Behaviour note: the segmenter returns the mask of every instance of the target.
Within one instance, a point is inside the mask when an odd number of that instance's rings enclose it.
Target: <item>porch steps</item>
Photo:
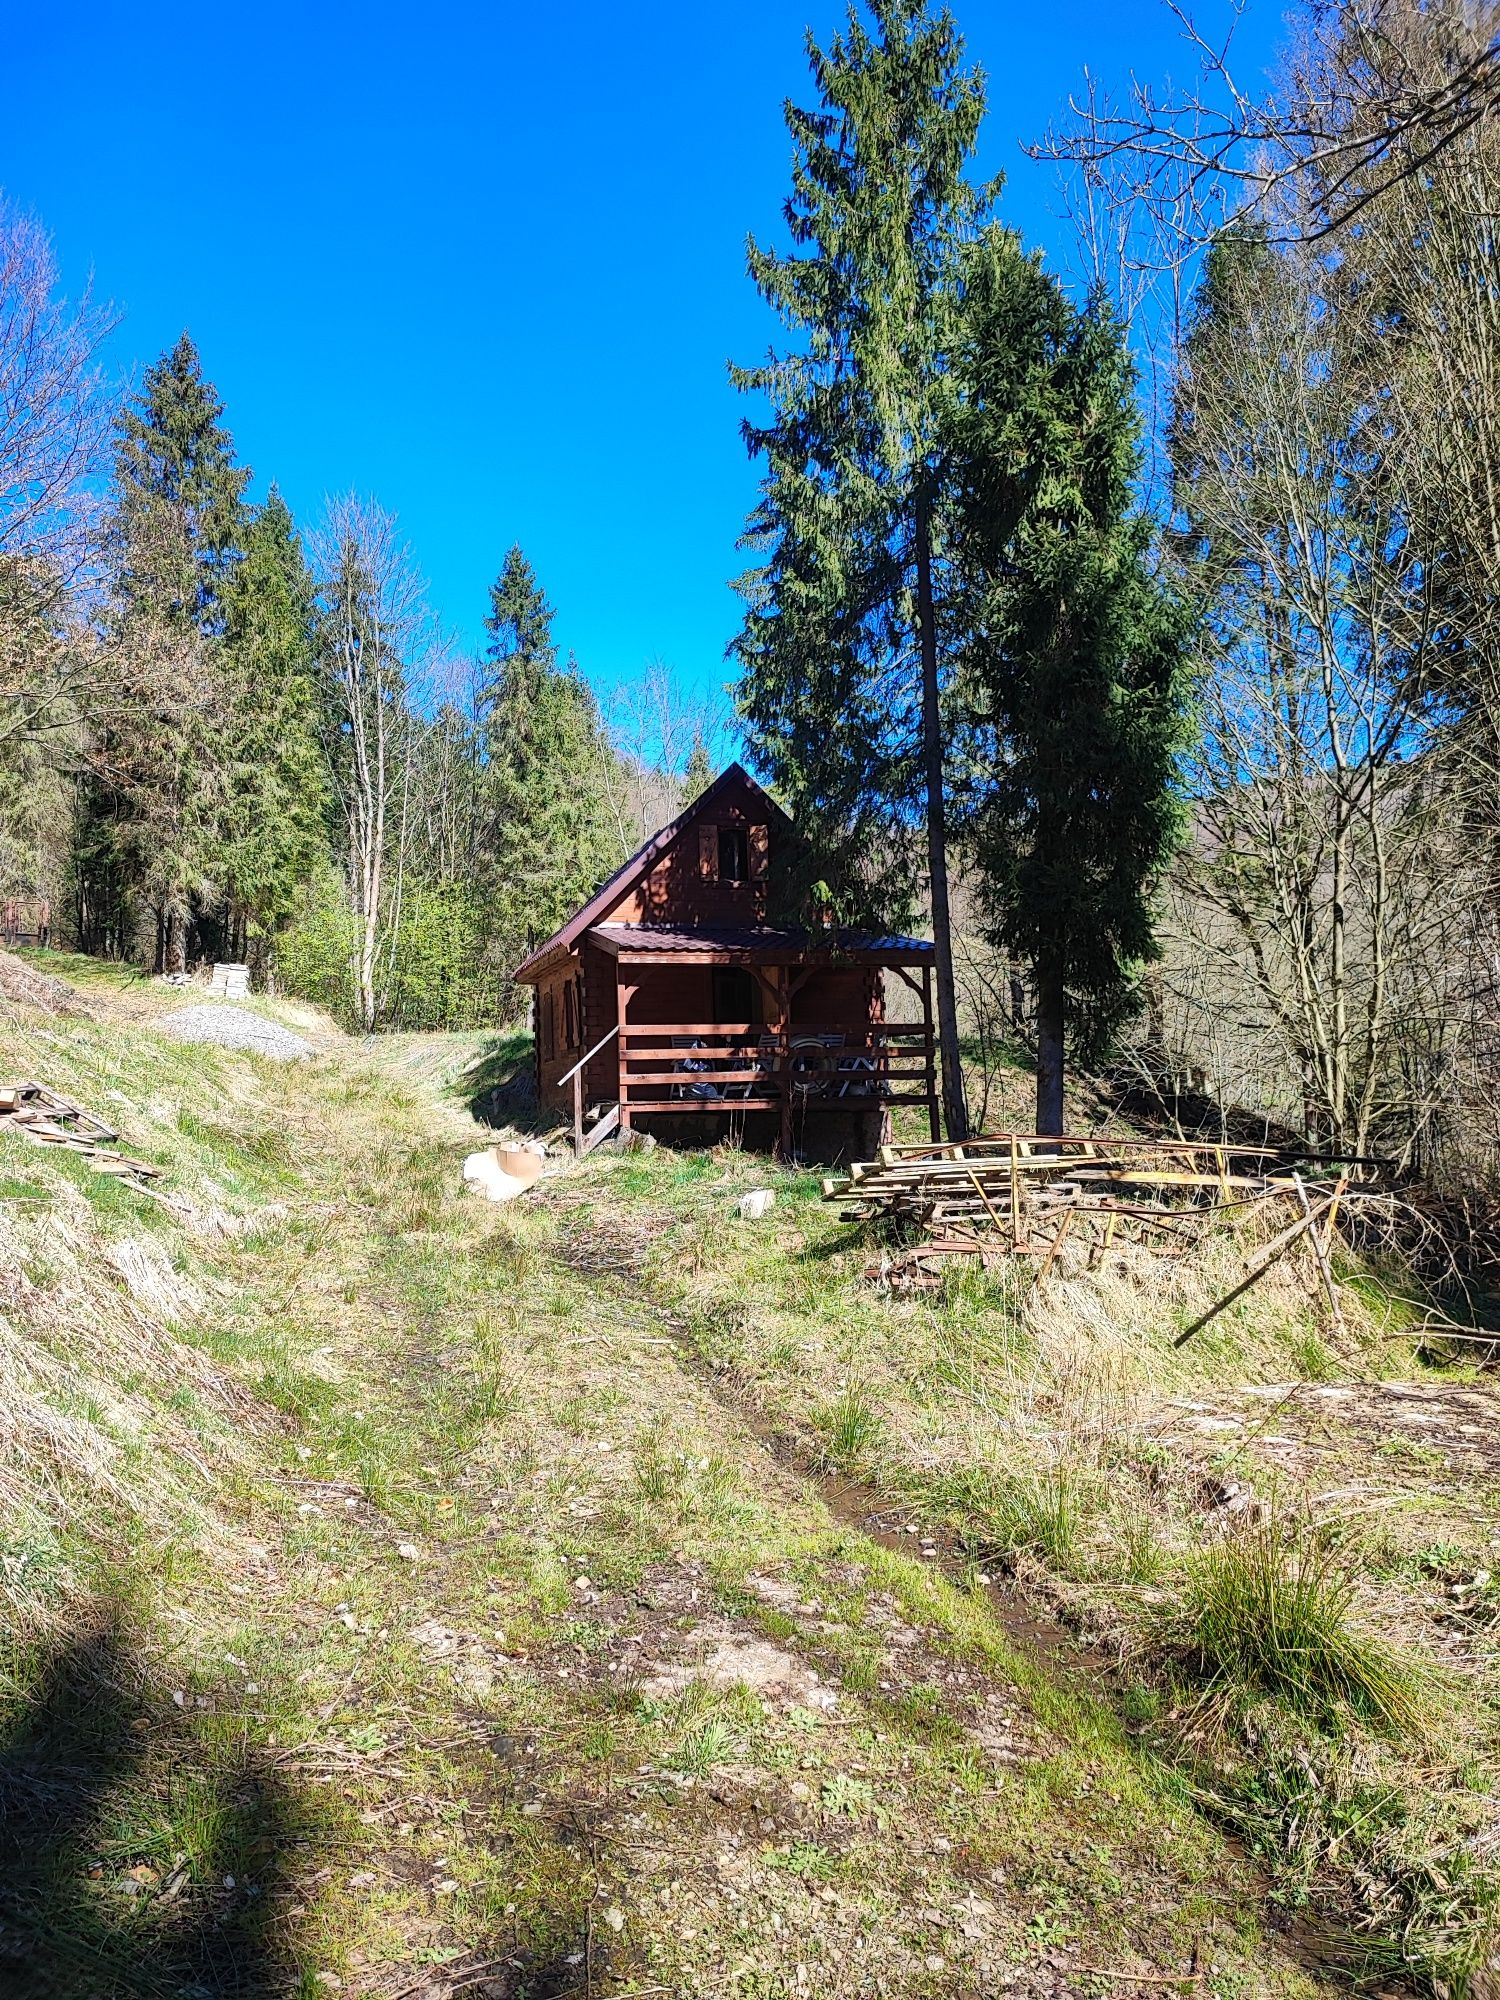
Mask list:
[[[603,1113],[587,1131],[583,1133],[576,1147],[577,1157],[583,1158],[620,1126],[620,1105],[616,1103]]]

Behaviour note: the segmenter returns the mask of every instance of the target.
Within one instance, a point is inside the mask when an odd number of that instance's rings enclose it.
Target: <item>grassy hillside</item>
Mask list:
[[[1310,1994],[1347,1985],[1339,1917],[1384,1964],[1457,1983],[1483,1956],[1491,1754],[1486,1583],[1472,1584],[1490,1521],[1486,1385],[1424,1371],[1368,1318],[1357,1354],[1334,1354],[1292,1294],[1264,1296],[1183,1364],[1164,1365],[1161,1331],[1192,1299],[1083,1280],[1040,1298],[969,1276],[935,1302],[893,1301],[861,1280],[866,1253],[802,1177],[740,1155],[593,1158],[507,1209],[465,1195],[458,1166],[478,1136],[467,1101],[500,1082],[477,1042],[427,1036],[357,1044],[302,1010],[283,1010],[318,1053],[288,1067],[162,1036],[166,990],[57,960],[91,1017],[12,1006],[0,1022],[0,1075],[37,1076],[103,1114],[165,1174],[145,1192],[0,1130],[6,1300],[0,1339],[0,1991],[36,2000],[85,1994],[775,1996],[1115,1993]],[[1308,1547],[1334,1556],[1332,1645],[1354,1678],[1310,1691],[1234,1646],[1237,1579],[1215,1583],[1223,1490],[1238,1479],[1282,1521],[1307,1485]],[[770,1219],[741,1224],[733,1203],[751,1185],[777,1188]],[[1260,1393],[1297,1376],[1310,1387],[1290,1404]]]

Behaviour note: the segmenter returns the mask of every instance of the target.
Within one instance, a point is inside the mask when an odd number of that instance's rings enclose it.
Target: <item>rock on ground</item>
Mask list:
[[[285,1028],[247,1010],[222,1004],[205,1004],[182,1009],[161,1019],[161,1030],[185,1041],[208,1043],[254,1052],[282,1061],[299,1059],[313,1055],[312,1045]]]

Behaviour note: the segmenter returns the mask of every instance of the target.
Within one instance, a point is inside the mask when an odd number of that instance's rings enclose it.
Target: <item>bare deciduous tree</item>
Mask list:
[[[651,660],[637,677],[616,687],[602,705],[611,754],[601,778],[622,849],[632,851],[687,804],[687,787],[706,770],[715,775],[737,754],[739,732],[732,708],[722,690],[690,689],[664,660]]]
[[[1319,241],[1340,230],[1407,180],[1419,179],[1500,106],[1500,11],[1488,0],[1478,7],[1440,6],[1422,10],[1426,53],[1419,53],[1408,31],[1408,0],[1339,0],[1310,8],[1300,19],[1300,38],[1273,92],[1260,96],[1243,85],[1230,59],[1238,5],[1222,35],[1210,37],[1180,0],[1167,0],[1197,67],[1197,78],[1180,92],[1160,94],[1149,81],[1135,83],[1123,108],[1109,104],[1091,81],[1070,103],[1071,121],[1033,149],[1083,170],[1085,178],[1111,173],[1127,161],[1135,201],[1164,220],[1181,211],[1185,188],[1192,193],[1199,216],[1266,215],[1284,238]]]
[[[395,920],[399,919],[400,874],[410,801],[411,701],[414,687],[429,667],[434,636],[423,581],[389,514],[371,502],[349,494],[333,500],[313,549],[323,597],[322,651],[331,722],[328,746],[331,780],[344,817],[350,905],[355,922],[353,978],[357,1016],[368,1033],[380,1018],[379,966],[383,927],[392,916],[390,890],[396,890]]]
[[[1457,878],[1448,855],[1436,866],[1446,801],[1431,747],[1430,668],[1451,637],[1423,549],[1414,535],[1402,443],[1369,376],[1378,305],[1302,247],[1278,252],[1251,238],[1221,251],[1209,281],[1210,301],[1184,352],[1174,447],[1190,562],[1209,609],[1203,745],[1197,768],[1195,845],[1178,881],[1189,893],[1177,915],[1228,960],[1216,996],[1248,1037],[1274,1036],[1302,1098],[1298,1120],[1333,1146],[1365,1152],[1375,1140],[1404,1145],[1422,1122],[1424,1085],[1400,1079],[1413,1042],[1447,1003]]]
[[[87,289],[77,301],[60,297],[58,270],[50,239],[37,222],[0,197],[0,745],[71,725],[82,701],[105,690],[112,678],[109,659],[78,614],[76,595],[99,551],[99,512],[95,483],[107,455],[113,409],[100,362],[100,349],[118,320],[112,309],[96,304]]]

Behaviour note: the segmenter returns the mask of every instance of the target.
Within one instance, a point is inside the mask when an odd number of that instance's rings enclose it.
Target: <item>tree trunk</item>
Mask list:
[[[1009,1019],[1012,1030],[1017,1033],[1023,1032],[1025,1027],[1025,994],[1020,965],[1013,957],[1008,963]]]
[[[170,974],[180,974],[186,971],[186,914],[181,905],[174,900],[167,907],[166,918],[165,971]]]
[[[937,647],[932,594],[930,524],[925,500],[919,500],[916,521],[916,553],[922,686],[923,749],[927,798],[927,824],[931,909],[935,943],[937,1009],[943,1106],[949,1140],[962,1140],[968,1136],[968,1123],[959,1056],[956,996],[948,889],[943,740],[939,704]]]
[[[1063,978],[1060,962],[1038,963],[1035,971],[1037,1042],[1036,1130],[1040,1134],[1061,1135],[1064,1131],[1064,1035],[1065,1007]]]
[[[1145,1053],[1153,1082],[1164,1087],[1170,1066],[1168,1060],[1165,1005],[1165,983],[1159,967],[1153,967],[1145,973],[1142,983],[1147,1012],[1147,1037]]]

